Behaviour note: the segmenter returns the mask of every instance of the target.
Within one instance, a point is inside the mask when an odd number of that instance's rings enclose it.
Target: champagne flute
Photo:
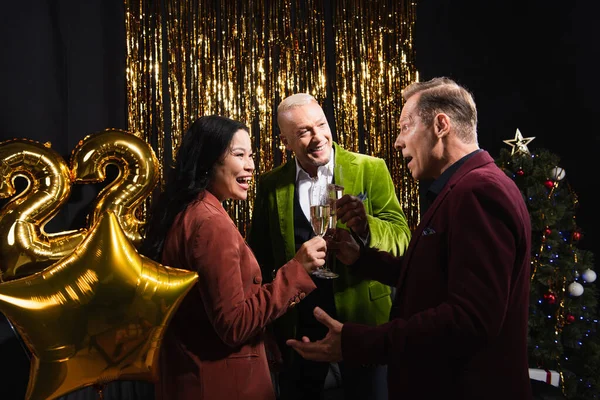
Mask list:
[[[336,202],[344,195],[344,191],[342,169],[341,165],[336,164],[334,168],[335,179],[335,183],[328,184],[327,187],[329,202],[331,205],[331,224],[330,228],[336,228],[337,224],[336,206]]]
[[[312,227],[315,234],[316,235],[323,237],[330,227],[331,221],[331,209],[332,205],[329,198],[327,188],[318,184],[318,180],[314,179],[311,188],[309,197],[310,201],[310,218]],[[312,272],[314,276],[325,279],[330,279],[337,278],[339,275],[330,270],[326,264]]]

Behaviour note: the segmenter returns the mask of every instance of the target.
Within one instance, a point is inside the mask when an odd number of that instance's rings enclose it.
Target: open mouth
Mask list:
[[[310,150],[311,153],[314,153],[324,151],[327,147],[327,145],[325,144],[320,146],[319,146]]]
[[[407,157],[404,157],[404,159],[406,163],[407,164],[405,164],[408,168],[411,161],[412,161],[413,157],[409,156],[405,156]]]
[[[239,177],[241,178],[236,178],[237,182],[241,184],[244,184],[249,185],[252,179],[250,178],[252,177]]]

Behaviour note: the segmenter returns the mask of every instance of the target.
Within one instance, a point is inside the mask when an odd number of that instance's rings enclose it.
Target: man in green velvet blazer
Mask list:
[[[338,228],[350,230],[368,246],[402,256],[410,241],[410,230],[397,198],[392,180],[384,160],[345,150],[333,142],[331,132],[323,110],[311,95],[297,94],[284,99],[278,108],[277,118],[282,142],[295,157],[283,165],[263,174],[259,177],[248,241],[262,269],[265,283],[271,281],[275,271],[293,257],[302,243],[314,235],[309,220],[308,190],[312,181],[317,180],[325,184],[334,182],[344,187],[344,197],[337,202],[344,205],[338,211]],[[314,306],[328,307],[338,320],[356,322],[374,326],[387,322],[392,302],[390,287],[375,281],[363,280],[354,276],[344,265],[331,265],[340,276],[332,280],[314,278],[318,288],[307,297],[302,292],[290,300],[291,310],[274,323],[273,330],[284,360],[279,382],[282,400],[294,399],[319,398],[329,365],[309,362],[290,352],[284,340],[306,336],[313,340],[318,339],[326,333],[318,322],[311,320]],[[385,370],[379,371],[373,366],[351,366],[340,363],[345,399],[387,399]],[[365,219],[353,217],[366,212],[367,225],[355,223]]]

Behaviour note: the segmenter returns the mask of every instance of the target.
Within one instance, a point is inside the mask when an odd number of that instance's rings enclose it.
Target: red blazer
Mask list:
[[[260,268],[253,254],[220,202],[207,191],[205,197],[190,204],[187,209],[178,215],[168,234],[164,247],[162,263],[169,266],[197,271],[199,276],[198,282],[181,303],[164,336],[160,358],[160,380],[156,387],[157,399],[232,399],[267,400],[275,398],[263,342],[265,326],[280,316],[314,289],[315,285],[309,275],[297,261],[293,260],[280,269],[272,283],[263,286]]]
[[[527,353],[527,332],[529,297],[531,231],[529,214],[519,189],[496,165],[488,153],[483,150],[469,159],[458,169],[422,218],[402,259],[370,249],[365,250],[354,268],[363,275],[397,286],[398,290],[390,322],[374,328],[346,322],[342,331],[342,356],[347,362],[388,364],[389,399],[505,399],[518,400],[531,398]]]

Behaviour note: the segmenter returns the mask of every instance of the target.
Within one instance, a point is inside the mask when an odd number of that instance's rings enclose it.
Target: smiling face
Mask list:
[[[424,123],[418,114],[417,106],[419,95],[417,94],[409,98],[402,109],[400,120],[400,132],[395,142],[394,147],[402,152],[402,156],[409,161],[407,165],[414,179],[424,179],[437,178],[440,174],[439,163],[440,165],[443,144],[436,134],[434,127],[433,121],[429,124]]]
[[[215,166],[211,184],[209,189],[221,202],[227,199],[240,200],[246,200],[249,187],[249,183],[252,178],[254,170],[254,164],[250,136],[245,130],[239,130],[234,134],[229,147],[222,160]]]
[[[329,125],[322,109],[317,102],[312,101],[306,104],[295,106],[282,112],[278,117],[281,133],[280,137],[287,150],[292,151],[295,155],[302,168],[311,176],[316,176],[317,170],[319,166],[325,165],[330,161],[332,146],[332,137]]]

